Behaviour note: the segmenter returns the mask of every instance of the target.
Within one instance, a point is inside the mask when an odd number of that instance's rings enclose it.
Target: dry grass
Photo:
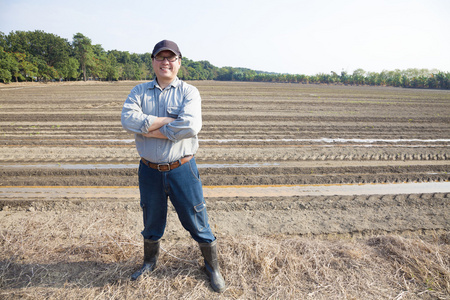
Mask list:
[[[220,258],[223,274],[229,287],[221,296],[211,291],[206,275],[201,271],[200,252],[196,244],[189,239],[173,241],[169,237],[161,244],[164,248],[158,268],[150,275],[135,282],[129,281],[129,276],[141,263],[141,241],[126,213],[92,211],[88,212],[48,212],[18,219],[14,227],[0,229],[0,299],[132,299],[314,299],[450,299],[450,234],[423,239],[394,236],[380,236],[361,239],[326,239],[288,236],[263,237],[259,236],[225,237],[220,238]]]

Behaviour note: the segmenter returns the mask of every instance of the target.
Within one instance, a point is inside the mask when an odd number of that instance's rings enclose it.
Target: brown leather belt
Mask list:
[[[141,158],[141,160],[145,165],[149,167],[157,170],[161,172],[166,172],[174,169],[177,168],[192,159],[193,155],[189,155],[184,157],[177,161],[169,163],[162,163],[158,164],[150,162],[143,158]]]

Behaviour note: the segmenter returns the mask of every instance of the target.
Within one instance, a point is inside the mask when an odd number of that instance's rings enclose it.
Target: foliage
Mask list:
[[[72,43],[54,34],[37,30],[33,32],[13,31],[7,35],[0,31],[0,82],[7,83],[14,81],[27,81],[95,80],[151,80],[153,76],[151,53],[139,54],[124,51],[112,50],[106,51],[98,44],[93,45],[91,39],[80,33],[74,34]],[[321,73],[316,75],[284,74],[257,71],[245,68],[223,67],[219,68],[206,61],[193,61],[184,57],[178,76],[184,80],[211,80],[304,83],[358,85],[388,86],[417,88],[450,89],[450,73],[437,70],[419,69],[413,69],[376,72],[367,72],[361,69],[357,69],[351,74],[343,70],[340,74],[333,71],[328,74]]]
[[[94,63],[94,48],[91,44],[91,40],[80,33],[78,33],[74,36],[73,45],[72,43],[76,57],[80,63],[83,75],[84,82],[87,80],[87,68],[91,66],[91,71],[96,66]]]

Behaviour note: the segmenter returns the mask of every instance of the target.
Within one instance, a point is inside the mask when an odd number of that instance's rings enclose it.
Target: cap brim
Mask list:
[[[162,47],[160,50],[155,53],[153,53],[153,56],[155,56],[159,53],[163,51],[170,51],[176,55],[178,56],[182,55],[173,50],[167,47]]]

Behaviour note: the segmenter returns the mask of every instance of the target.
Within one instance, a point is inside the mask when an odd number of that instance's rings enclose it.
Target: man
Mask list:
[[[181,63],[182,55],[176,43],[164,39],[155,45],[152,54],[152,65],[156,76],[156,80],[138,85],[132,89],[124,104],[121,117],[122,125],[125,130],[135,134],[136,147],[141,158],[139,169],[140,204],[143,212],[144,229],[142,233],[144,240],[144,265],[132,275],[130,279],[135,280],[143,274],[154,270],[159,255],[160,241],[165,231],[167,212],[167,200],[169,196],[183,226],[199,244],[204,260],[207,273],[210,279],[212,288],[218,292],[223,292],[226,284],[220,273],[217,257],[217,241],[210,228],[201,183],[194,156],[198,148],[198,133],[202,126],[200,94],[195,87],[180,80],[177,76]]]

